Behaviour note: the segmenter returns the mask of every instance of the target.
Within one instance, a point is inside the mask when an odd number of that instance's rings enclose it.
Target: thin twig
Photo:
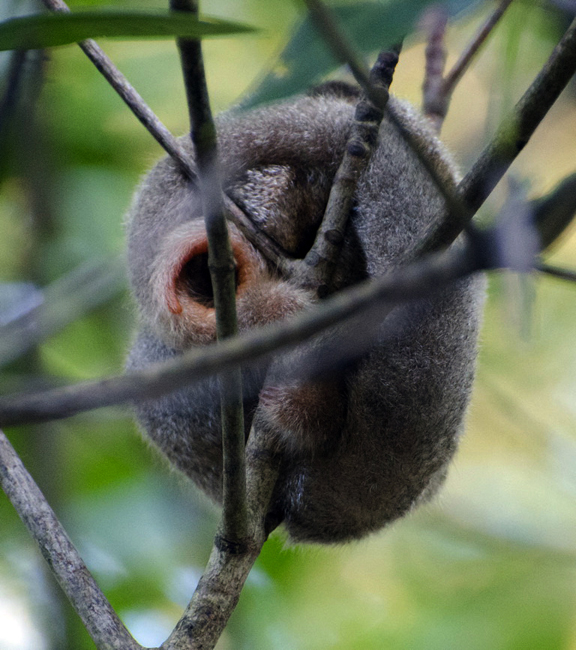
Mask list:
[[[28,395],[17,395],[0,398],[0,426],[47,421],[67,417],[88,410],[135,400],[154,399],[214,374],[247,362],[255,361],[277,350],[290,348],[328,327],[371,308],[379,301],[389,306],[401,304],[411,299],[419,298],[476,269],[476,263],[466,258],[467,252],[460,249],[433,255],[391,272],[380,278],[370,280],[341,291],[305,312],[285,321],[252,330],[218,344],[192,350],[173,360],[151,366],[143,370],[94,382],[86,382]]]
[[[513,0],[502,0],[498,6],[488,18],[472,39],[456,63],[444,78],[442,77],[445,60],[444,37],[446,23],[445,12],[442,16],[442,9],[432,8],[430,19],[432,23],[428,46],[426,52],[426,72],[424,84],[424,112],[433,122],[439,133],[448,110],[452,95],[456,86],[472,61]]]
[[[238,331],[236,304],[236,265],[229,237],[225,214],[218,162],[216,129],[211,112],[203,62],[201,41],[193,39],[177,39],[182,66],[190,117],[191,137],[195,151],[208,245],[208,262],[214,298],[217,336],[220,341],[236,335]],[[219,377],[222,421],[223,463],[223,513],[221,534],[229,544],[244,545],[247,532],[246,511],[246,485],[244,416],[241,372],[238,367],[225,372]],[[183,11],[198,15],[198,6],[196,0],[170,0],[170,8],[175,11]]]
[[[125,277],[124,262],[116,259],[96,264],[86,264],[74,270],[42,291],[42,302],[19,317],[0,327],[0,367],[12,361],[90,311],[111,299],[120,289]]]
[[[448,99],[472,60],[482,46],[513,0],[501,0],[500,4],[488,18],[478,31],[466,48],[461,54],[457,62],[445,77],[443,85],[443,91]]]
[[[78,44],[91,61],[128,106],[135,115],[169,155],[174,158],[190,177],[194,179],[194,170],[183,148],[147,105],[143,99],[128,81],[117,69],[110,59],[93,39],[88,39]],[[70,12],[69,8],[63,0],[41,0],[46,7],[55,12]]]
[[[311,19],[339,61],[348,65],[354,77],[366,92],[373,104],[383,109],[387,102],[386,93],[381,93],[371,85],[369,71],[361,57],[358,56],[355,49],[345,36],[329,8],[320,0],[305,0]]]
[[[99,71],[164,150],[172,157],[186,176],[192,180],[196,180],[196,166],[180,142],[169,131],[148,106],[144,100],[98,45],[91,38],[78,44]],[[232,221],[237,225],[250,242],[269,260],[281,271],[283,270],[284,258],[274,242],[254,226],[249,217],[225,195],[224,200],[226,208]],[[70,11],[66,4],[61,0],[42,0],[46,7],[52,11],[66,12]]]
[[[477,211],[518,155],[523,149],[538,126],[576,71],[576,20],[574,20],[534,81],[517,104],[511,116],[505,119],[492,140],[460,184],[459,189],[471,211]],[[462,228],[464,224],[448,223],[444,225],[445,232],[441,237],[445,242],[451,240]]]
[[[423,85],[423,112],[432,122],[437,132],[440,132],[443,121],[446,115],[448,106],[444,92],[444,82],[443,77],[446,58],[446,51],[444,42],[448,18],[447,10],[441,5],[434,5],[427,11],[423,22],[429,26],[429,32],[427,46],[425,52],[425,73]]]
[[[576,214],[576,174],[572,174],[564,179],[547,195],[531,202],[535,219],[535,223],[539,232],[542,250],[546,249],[557,241],[560,236],[572,222]]]
[[[434,225],[426,236],[418,245],[418,253],[422,254],[448,246],[456,239],[498,183],[512,163],[528,142],[535,130],[570,80],[576,70],[576,20],[574,20],[545,65],[513,110],[511,116],[504,120],[490,143],[458,186],[458,192],[467,206],[466,212],[459,214],[450,210],[442,222]]]
[[[402,136],[432,180],[446,203],[446,209],[454,221],[465,223],[473,216],[469,213],[456,190],[439,171],[438,166],[423,146],[419,138],[405,126],[396,109],[391,105],[386,106],[387,96],[380,88],[374,87],[370,81],[368,69],[349,43],[330,10],[321,0],[304,0],[310,11],[311,18],[337,58],[349,66],[353,75],[371,101],[378,107],[386,107],[386,114],[389,120]]]
[[[80,557],[77,551],[36,484],[20,460],[4,433],[0,430],[0,482],[1,486],[38,545],[40,550],[99,650],[142,650],[142,646],[135,641],[117,616]]]
[[[313,245],[304,260],[298,262],[298,267],[295,274],[302,285],[312,287],[316,290],[319,298],[325,297],[330,291],[330,283],[344,240],[347,222],[352,209],[358,179],[369,163],[378,139],[378,133],[384,113],[383,107],[376,107],[364,94],[358,102],[350,135],[342,161],[333,181],[325,213]],[[370,74],[371,83],[387,96],[398,59],[399,47],[379,54]]]
[[[549,265],[545,264],[537,264],[535,268],[539,271],[546,274],[554,277],[572,282],[576,282],[576,271],[559,267]]]
[[[28,54],[26,50],[16,50],[11,55],[8,70],[5,90],[0,102],[0,145],[4,146],[4,139],[8,131],[9,124],[11,120],[18,102],[18,98],[24,75],[26,58]]]
[[[277,480],[280,461],[271,448],[270,442],[262,432],[252,428],[246,450],[248,474],[247,478],[248,538],[242,550],[230,547],[225,540],[217,538],[206,568],[195,592],[181,619],[170,636],[162,646],[162,650],[207,650],[215,646],[237,603],[245,581],[270,531],[266,519],[273,490]]]

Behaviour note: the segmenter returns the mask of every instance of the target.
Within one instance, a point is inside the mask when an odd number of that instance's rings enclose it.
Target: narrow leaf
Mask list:
[[[337,67],[338,63],[307,16],[296,28],[290,40],[269,72],[242,106],[246,108],[295,94],[309,87]],[[437,0],[383,0],[379,2],[359,2],[333,7],[333,13],[354,46],[363,54],[381,50],[398,42],[413,30],[424,9]],[[452,15],[477,6],[482,0],[452,0],[446,4],[447,11]]]
[[[177,36],[195,38],[201,38],[251,32],[256,31],[252,27],[238,23],[209,18],[201,20],[191,16],[181,14],[103,11],[91,12],[43,14],[10,19],[0,23],[0,50],[27,49],[37,49],[74,43],[90,38],[112,37],[129,38],[169,38]]]

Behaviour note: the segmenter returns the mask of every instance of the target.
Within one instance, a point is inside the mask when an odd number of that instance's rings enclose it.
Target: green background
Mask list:
[[[361,542],[335,548],[288,546],[281,533],[273,534],[249,578],[238,607],[218,647],[251,650],[334,649],[455,650],[576,649],[576,287],[561,281],[534,276],[522,287],[515,276],[491,277],[476,387],[465,437],[441,496],[392,527]],[[114,407],[46,425],[6,431],[112,603],[139,642],[156,646],[166,638],[188,601],[208,556],[218,513],[194,488],[168,469],[140,438],[127,409]],[[9,136],[0,143],[0,283],[31,282],[43,288],[87,262],[109,262],[124,253],[123,218],[139,178],[163,153],[76,46],[65,46],[47,52],[34,118],[21,106]],[[567,21],[551,4],[519,1],[511,9],[457,90],[442,134],[465,172],[495,128],[543,64]],[[0,648],[8,650],[86,650],[94,646],[50,577],[37,550],[6,498],[0,497]],[[0,386],[3,393],[120,373],[132,333],[135,311],[123,283],[113,297],[2,370]],[[214,112],[222,111],[253,91],[272,67],[277,78],[290,78],[291,70],[274,61],[295,27],[301,7],[295,3],[266,0],[220,0],[202,5],[207,14],[261,27],[261,34],[214,39],[204,45]],[[102,46],[174,134],[187,132],[187,114],[176,49],[170,41],[103,41]],[[574,88],[567,89],[512,169],[517,178],[528,184],[529,196],[540,196],[575,169],[576,115]],[[392,91],[419,104],[424,60],[421,38],[408,39]],[[450,65],[491,8],[488,2],[452,22],[448,37]],[[575,268],[576,241],[567,236],[552,254],[552,262]],[[33,3],[2,0],[0,20],[36,9]],[[489,220],[507,195],[503,182],[482,213]],[[124,0],[121,8],[163,8],[159,2]],[[5,85],[8,54],[0,55],[0,84]],[[526,294],[532,297],[528,312],[523,305]]]

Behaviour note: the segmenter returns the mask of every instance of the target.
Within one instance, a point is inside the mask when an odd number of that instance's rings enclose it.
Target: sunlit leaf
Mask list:
[[[74,43],[90,38],[105,37],[138,38],[164,38],[176,36],[198,38],[236,34],[256,31],[252,27],[233,22],[216,19],[198,19],[188,15],[163,13],[123,12],[102,11],[98,12],[65,13],[36,15],[10,19],[0,23],[0,50],[23,49],[36,49]]]
[[[336,68],[339,64],[308,17],[306,17],[295,30],[292,37],[269,72],[244,104],[246,108],[301,92]],[[434,4],[433,0],[391,0],[378,2],[362,2],[334,7],[333,13],[349,39],[359,52],[367,53],[382,49],[399,41],[413,30],[424,9],[429,5]],[[481,0],[452,0],[444,5],[451,16],[480,4]]]

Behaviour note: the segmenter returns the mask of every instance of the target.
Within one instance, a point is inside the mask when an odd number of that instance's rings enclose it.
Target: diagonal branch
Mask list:
[[[376,107],[365,94],[358,99],[354,119],[343,158],[333,182],[324,216],[313,245],[305,258],[294,263],[295,274],[301,284],[315,289],[319,298],[324,298],[331,290],[330,283],[343,244],[348,218],[352,210],[357,182],[362,172],[366,169],[378,140],[378,133],[384,113],[383,107]],[[399,47],[380,53],[370,75],[371,84],[387,97],[389,89],[398,59]]]
[[[38,487],[20,460],[4,433],[0,430],[0,484],[33,537],[62,588],[80,617],[99,650],[142,650],[141,646],[136,642],[124,626],[101,591],[87,568]]]
[[[576,18],[571,24],[561,40],[555,48],[547,62],[516,106],[512,114],[502,123],[494,137],[459,186],[468,207],[472,211],[477,211],[518,155],[523,149],[538,126],[576,71]]]
[[[0,367],[4,366],[73,322],[81,318],[88,312],[105,303],[118,293],[125,280],[125,265],[122,259],[109,259],[100,263],[90,263],[80,266],[42,290],[40,303],[14,320],[0,326]]]
[[[224,208],[218,162],[216,129],[212,118],[205,75],[201,45],[200,40],[178,39],[178,43],[190,116],[191,134],[198,170],[198,176],[208,243],[208,262],[215,304],[217,337],[220,341],[238,334],[236,306],[236,266],[229,237]],[[220,390],[224,471],[222,535],[229,544],[243,544],[246,536],[246,487],[244,441],[244,419],[241,372],[237,367],[220,375]],[[195,0],[170,0],[171,10],[190,12],[197,16],[198,6]]]
[[[79,46],[109,83],[125,102],[134,114],[168,154],[176,160],[182,168],[193,178],[194,173],[187,155],[183,148],[147,105],[144,100],[124,76],[120,73],[111,60],[97,44],[94,40],[88,39],[81,42]],[[70,12],[69,8],[63,0],[42,0],[43,4],[53,12]]]
[[[196,180],[196,168],[185,149],[180,143],[169,131],[148,106],[144,100],[93,39],[88,39],[78,44],[95,66],[143,125],[172,159],[176,162],[184,174],[191,180]],[[284,267],[284,257],[276,244],[253,224],[250,218],[225,195],[224,200],[230,219],[243,233],[252,244],[273,264],[282,271]],[[42,0],[45,6],[52,11],[66,12],[70,10],[63,0]]]
[[[501,0],[499,4],[476,33],[451,70],[442,78],[445,59],[444,39],[446,23],[446,15],[442,8],[434,6],[429,10],[428,20],[430,27],[428,46],[426,50],[426,74],[423,88],[424,92],[424,114],[430,118],[439,132],[446,116],[454,89],[464,73],[510,5],[513,0]]]
[[[568,281],[572,282],[576,282],[576,271],[559,267],[549,265],[545,264],[540,264],[536,266],[539,271],[547,275]]]
[[[305,0],[312,19],[320,32],[338,59],[349,66],[353,75],[372,103],[382,109],[386,108],[386,114],[388,118],[404,139],[432,180],[446,203],[447,210],[458,222],[466,222],[471,218],[460,196],[441,174],[435,162],[421,143],[418,137],[405,126],[394,108],[390,105],[386,106],[387,100],[387,94],[380,88],[376,87],[371,83],[369,72],[363,61],[359,58],[335,19],[330,9],[320,0]]]
[[[475,261],[465,257],[470,257],[468,249],[459,249],[435,254],[389,273],[380,278],[369,280],[334,294],[320,304],[288,320],[252,330],[218,344],[192,350],[173,360],[152,366],[140,371],[94,382],[86,382],[28,395],[16,395],[0,398],[0,426],[47,421],[62,418],[93,409],[138,400],[157,398],[211,375],[244,363],[256,361],[275,351],[292,347],[328,327],[369,310],[377,303],[382,303],[384,310],[412,299],[424,297],[451,281],[478,269]]]
[[[474,57],[483,45],[510,5],[513,0],[501,0],[500,3],[477,32],[452,68],[445,77],[444,82],[444,93],[448,96],[448,102],[450,96]]]
[[[560,182],[549,194],[532,201],[532,207],[543,250],[553,245],[564,231],[572,222],[576,214],[576,174],[572,174]]]
[[[361,57],[357,53],[355,49],[345,36],[331,10],[320,0],[304,0],[309,12],[312,21],[338,60],[348,65],[354,77],[365,91],[372,103],[383,109],[387,102],[387,94],[381,92],[371,84],[369,71]]]
[[[576,71],[576,20],[574,20],[552,53],[547,62],[523,96],[516,105],[512,113],[501,125],[490,143],[458,186],[458,191],[466,206],[466,210],[462,215],[450,210],[446,218],[432,229],[418,246],[418,253],[422,254],[448,246],[455,240],[487,198],[516,158],[523,149],[538,126]]]

